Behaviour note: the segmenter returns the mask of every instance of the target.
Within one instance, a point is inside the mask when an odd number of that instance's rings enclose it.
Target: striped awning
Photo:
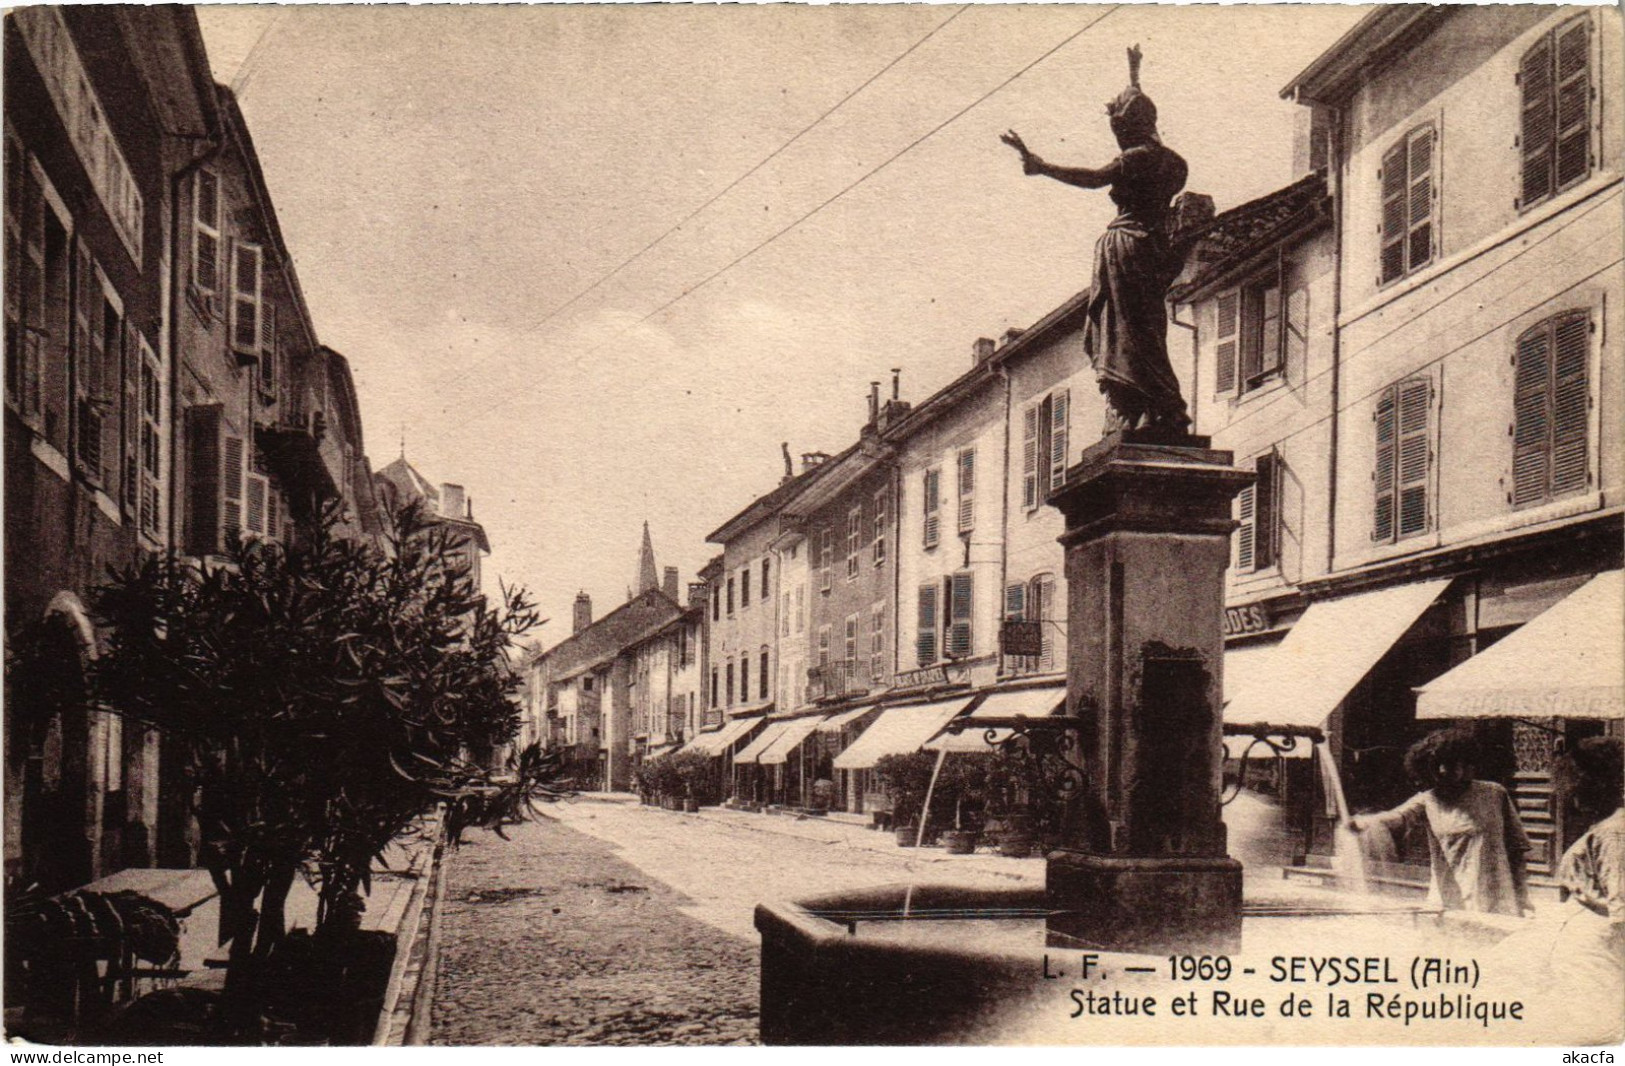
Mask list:
[[[742,718],[728,721],[720,729],[708,732],[702,732],[686,745],[681,751],[692,752],[714,757],[725,754],[732,745],[744,736],[762,720],[758,718]]]
[[[787,762],[789,755],[814,732],[821,722],[825,720],[824,716],[814,715],[793,720],[787,723],[785,728],[758,757],[758,763],[762,765],[782,764]]]
[[[1417,719],[1507,717],[1617,719],[1625,715],[1625,570],[1600,573],[1587,583],[1481,653],[1465,661],[1417,691]]]
[[[868,705],[829,716],[817,726],[817,733],[837,733],[858,719],[874,710],[874,705]]]
[[[870,769],[885,755],[916,752],[951,719],[967,708],[977,697],[961,696],[950,700],[927,704],[892,708],[885,711],[862,735],[835,758],[833,768],[839,770],[855,770]]]
[[[734,759],[734,765],[754,764],[773,742],[779,738],[794,722],[787,720],[782,720],[768,723],[761,733],[737,754]]]

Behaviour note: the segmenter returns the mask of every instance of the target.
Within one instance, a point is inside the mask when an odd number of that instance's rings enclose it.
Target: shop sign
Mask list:
[[[949,684],[947,665],[937,665],[899,673],[894,676],[893,683],[895,688],[913,688]]]
[[[1011,656],[1039,656],[1043,655],[1042,636],[1042,623],[1038,621],[1026,621],[1012,620],[1003,622],[1000,632],[1000,647],[1002,655]]]
[[[1225,608],[1223,616],[1222,630],[1224,637],[1258,633],[1268,631],[1272,625],[1271,613],[1267,605],[1260,603]]]

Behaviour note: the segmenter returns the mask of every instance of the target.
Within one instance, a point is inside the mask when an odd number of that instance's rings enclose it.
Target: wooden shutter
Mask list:
[[[267,482],[266,497],[266,539],[275,540],[280,539],[281,527],[281,516],[280,495],[275,485]]]
[[[1555,191],[1566,189],[1588,175],[1590,168],[1590,85],[1589,81],[1590,35],[1590,18],[1582,15],[1555,31],[1556,81]]]
[[[267,303],[262,309],[262,333],[260,355],[257,370],[260,391],[266,403],[274,402],[277,394],[280,351],[277,341],[277,308]]]
[[[1554,496],[1582,490],[1587,486],[1589,471],[1588,430],[1589,393],[1588,384],[1589,340],[1589,315],[1581,312],[1560,317],[1553,325],[1553,386],[1551,482],[1550,492]]]
[[[1435,128],[1430,124],[1413,132],[1408,139],[1409,149],[1408,221],[1407,240],[1408,247],[1406,270],[1411,273],[1432,260],[1434,244],[1433,204],[1437,194],[1434,181]]]
[[[883,603],[872,605],[871,616],[870,673],[872,680],[879,682],[885,675],[885,642],[884,637],[886,614],[886,607]]]
[[[886,541],[889,504],[887,491],[883,490],[875,494],[873,502],[873,523],[872,560],[875,565],[884,564],[886,557]]]
[[[1259,350],[1258,367],[1254,374],[1265,374],[1280,370],[1284,344],[1284,330],[1281,283],[1277,282],[1262,289],[1259,294],[1260,303]]]
[[[1518,339],[1515,358],[1512,487],[1512,504],[1522,506],[1545,499],[1550,481],[1550,402],[1552,333],[1550,324],[1544,322],[1525,333]]]
[[[953,574],[946,580],[949,612],[946,645],[946,651],[949,656],[957,657],[970,655],[973,647],[972,619],[973,599],[972,574]]]
[[[1306,286],[1291,290],[1286,302],[1284,353],[1288,374],[1306,374],[1309,321],[1309,293]]]
[[[847,558],[847,574],[849,578],[855,578],[859,569],[862,526],[862,512],[861,505],[852,508],[848,513],[846,546]]]
[[[1256,508],[1257,488],[1256,484],[1245,486],[1238,495],[1236,505],[1238,526],[1235,532],[1236,557],[1234,566],[1238,572],[1251,572],[1255,567]]]
[[[1397,402],[1394,387],[1387,387],[1380,396],[1374,414],[1376,441],[1373,476],[1375,495],[1374,508],[1373,539],[1380,542],[1391,541],[1394,535],[1396,502],[1395,470],[1397,447]]]
[[[834,530],[826,527],[821,533],[819,544],[819,561],[820,587],[822,592],[830,592],[832,585],[832,571]]]
[[[248,535],[264,538],[267,530],[267,502],[268,488],[266,480],[261,475],[249,474],[246,480],[246,493],[245,530]]]
[[[843,636],[843,657],[849,672],[854,671],[857,654],[858,628],[858,614],[847,615],[844,621]]]
[[[1405,272],[1405,247],[1407,234],[1407,143],[1402,140],[1384,153],[1379,177],[1381,192],[1381,215],[1380,232],[1381,238],[1380,283],[1385,284],[1402,276]]]
[[[140,388],[142,360],[141,349],[133,323],[127,318],[119,325],[120,347],[117,365],[122,386],[120,413],[120,435],[123,458],[120,494],[125,516],[139,525],[140,483],[140,427],[141,411]]]
[[[1549,196],[1554,190],[1553,160],[1556,137],[1556,120],[1553,40],[1549,34],[1543,36],[1522,58],[1518,78],[1521,100],[1520,142],[1522,153],[1522,206],[1528,206]]]
[[[1219,296],[1216,305],[1216,391],[1222,394],[1234,390],[1236,386],[1238,339],[1240,320],[1240,291],[1233,291]]]
[[[917,610],[916,652],[918,665],[922,667],[929,666],[937,660],[938,603],[938,588],[933,584],[920,586],[918,591]]]
[[[769,695],[771,674],[770,667],[770,654],[768,649],[764,648],[760,654],[758,699],[767,699]]]
[[[232,245],[231,300],[230,336],[232,349],[246,360],[258,360],[261,340],[261,282],[262,253],[259,246],[238,240]]]
[[[1020,621],[1025,619],[1026,585],[1018,583],[1007,586],[1005,592],[1005,619],[1009,621]]]
[[[1068,448],[1069,408],[1069,390],[1061,389],[1052,394],[1051,401],[1052,422],[1050,448],[1050,461],[1051,465],[1049,491],[1053,492],[1065,484]]]
[[[1397,387],[1397,536],[1403,537],[1424,531],[1428,526],[1428,489],[1430,462],[1429,416],[1432,388],[1430,379],[1422,378],[1405,382]]]
[[[218,176],[206,169],[200,169],[194,174],[193,206],[194,210],[192,272],[192,283],[202,293],[216,292],[220,286],[219,268],[220,252],[220,205]]]
[[[1045,672],[1054,666],[1054,648],[1055,628],[1049,624],[1054,604],[1055,583],[1052,576],[1045,574],[1033,578],[1029,590],[1028,618],[1041,624],[1041,652],[1037,667]]]
[[[940,539],[940,469],[933,468],[925,472],[923,478],[923,506],[924,510],[923,531],[923,545],[927,548],[935,547]]]
[[[972,530],[974,523],[975,462],[976,454],[974,448],[960,450],[958,454],[957,468],[958,480],[958,504],[957,529],[962,533]]]
[[[1256,474],[1254,502],[1253,535],[1254,569],[1263,569],[1276,564],[1279,517],[1279,457],[1273,452],[1258,457],[1255,463]]]
[[[1034,509],[1038,504],[1038,432],[1040,408],[1037,404],[1026,408],[1023,414],[1023,506],[1027,509]]]
[[[818,644],[819,666],[825,666],[829,663],[830,656],[831,628],[828,624],[819,626],[818,635]]]

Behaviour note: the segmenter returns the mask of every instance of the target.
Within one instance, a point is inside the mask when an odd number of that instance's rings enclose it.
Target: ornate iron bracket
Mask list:
[[[1254,750],[1262,746],[1270,752],[1270,757],[1278,758],[1297,750],[1299,740],[1308,740],[1311,745],[1324,742],[1324,732],[1317,727],[1299,726],[1273,726],[1266,723],[1241,724],[1225,722],[1222,727],[1225,737],[1238,736],[1251,738],[1239,759],[1239,766],[1234,784],[1221,794],[1221,805],[1226,805],[1236,798],[1245,779],[1248,762]]]
[[[1086,782],[1083,769],[1075,757],[1081,753],[1082,720],[1069,715],[1034,717],[1016,715],[1008,717],[970,717],[955,719],[946,724],[945,733],[957,736],[975,729],[981,729],[984,742],[1004,755],[1026,756],[1036,760],[1048,779],[1053,772],[1057,792],[1061,800],[1068,800],[1081,792]]]

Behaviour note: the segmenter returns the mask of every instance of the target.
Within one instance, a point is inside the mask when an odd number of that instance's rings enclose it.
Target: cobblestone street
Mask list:
[[[755,1042],[757,1029],[757,947],[751,916],[756,902],[880,884],[933,880],[1005,885],[1042,877],[1042,862],[897,849],[890,836],[848,824],[721,812],[687,815],[630,804],[584,800],[547,807],[547,818],[509,829],[510,842],[477,830],[450,860],[432,1038],[435,1044],[580,1045],[707,1045]]]

